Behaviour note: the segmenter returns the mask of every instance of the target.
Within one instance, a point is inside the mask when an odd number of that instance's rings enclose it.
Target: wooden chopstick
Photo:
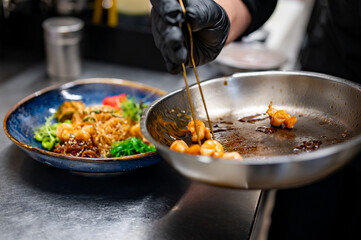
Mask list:
[[[195,75],[202,100],[203,104],[206,114],[208,122],[208,124],[210,128],[213,140],[215,138],[213,130],[213,129],[208,112],[204,97],[197,70],[196,65],[194,60],[193,49],[193,42],[192,31],[189,23],[186,23],[187,25],[189,35],[190,45],[190,56]],[[201,144],[200,142],[199,135],[194,112],[194,109],[189,89],[186,73],[185,66],[183,62],[182,64],[182,68],[185,82],[187,90],[188,97],[190,104],[193,119],[199,145]],[[186,9],[185,8],[182,0],[179,0],[182,10],[184,14],[186,13]]]

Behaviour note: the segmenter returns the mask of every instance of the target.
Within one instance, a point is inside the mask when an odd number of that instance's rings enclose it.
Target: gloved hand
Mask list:
[[[188,22],[191,26],[193,38],[193,49],[195,64],[198,66],[209,62],[213,60],[217,57],[224,45],[227,39],[230,27],[230,22],[226,13],[222,7],[212,0],[182,0],[186,9],[186,15],[184,15],[182,9],[178,0],[151,0],[152,6],[152,31],[155,43],[163,56],[166,63],[167,70],[172,73],[179,73],[181,70],[181,63],[184,62],[187,67],[192,66],[190,58],[190,50],[188,29],[185,22]],[[178,26],[182,22],[182,29]]]

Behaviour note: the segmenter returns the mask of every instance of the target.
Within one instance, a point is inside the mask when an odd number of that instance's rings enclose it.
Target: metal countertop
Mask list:
[[[145,168],[119,174],[103,176],[91,176],[81,175],[44,165],[30,158],[6,137],[4,131],[0,131],[0,239],[109,239],[250,239],[262,191],[244,191],[211,186],[189,180],[179,174],[164,162]],[[3,120],[8,110],[17,102],[28,95],[47,86],[61,83],[49,80],[45,73],[45,64],[41,61],[25,61],[20,64],[16,62],[0,62],[3,68],[0,72],[0,113]],[[174,76],[166,73],[97,62],[85,61],[83,75],[79,78],[104,77],[118,78],[136,81],[157,87],[166,91],[170,91],[185,86],[181,75]],[[209,67],[200,67],[199,74],[203,79],[214,77],[216,73]],[[194,77],[190,77],[190,83],[194,82]]]

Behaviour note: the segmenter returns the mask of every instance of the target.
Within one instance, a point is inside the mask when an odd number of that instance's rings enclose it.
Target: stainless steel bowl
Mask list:
[[[361,148],[361,89],[360,85],[338,78],[321,74],[306,72],[290,72],[271,71],[267,72],[240,73],[227,77],[213,79],[202,82],[202,86],[212,123],[215,128],[224,119],[232,119],[234,123],[225,127],[232,130],[216,132],[216,139],[222,141],[232,138],[242,146],[236,149],[243,150],[244,161],[227,160],[203,156],[188,155],[169,150],[169,144],[177,138],[183,138],[182,131],[190,119],[189,107],[185,88],[172,92],[152,103],[143,114],[141,121],[141,129],[146,138],[155,145],[162,157],[172,166],[182,174],[192,179],[216,185],[246,189],[287,188],[306,184],[326,176],[341,167],[359,152]],[[287,110],[293,115],[297,115],[298,121],[293,130],[281,129],[275,134],[266,134],[255,130],[259,127],[269,127],[269,118],[254,123],[237,121],[243,117],[266,112],[269,101],[273,101],[275,108]],[[197,117],[206,119],[197,85],[190,87]],[[305,142],[314,140],[322,143],[317,151],[294,153],[294,147]]]

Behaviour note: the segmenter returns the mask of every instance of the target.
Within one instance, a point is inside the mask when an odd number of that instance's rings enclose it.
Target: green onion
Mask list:
[[[87,116],[89,117],[85,117],[82,121],[82,122],[86,122],[86,121],[90,122],[94,122],[95,120],[95,118],[93,117]]]
[[[125,140],[116,142],[113,142],[108,157],[117,157],[128,156],[143,153],[154,151],[156,150],[155,147],[147,145],[147,144],[143,142],[140,138],[134,137],[130,137]]]
[[[96,113],[97,114],[101,113],[101,110],[97,109],[95,110],[93,110],[89,113]]]
[[[52,150],[55,145],[60,143],[60,141],[56,134],[56,130],[60,123],[49,124],[55,118],[53,114],[52,116],[48,117],[45,118],[46,121],[44,125],[40,126],[39,128],[35,128],[33,129],[34,133],[34,137],[37,141],[41,142],[43,148],[48,150]],[[65,121],[67,123],[71,123],[70,119]]]
[[[142,113],[147,106],[147,104],[145,103],[141,103],[135,102],[135,101],[134,97],[130,98],[131,97],[127,96],[126,100],[122,101],[121,104],[121,108],[123,112],[123,116],[131,119],[136,121],[140,121],[140,120]]]

